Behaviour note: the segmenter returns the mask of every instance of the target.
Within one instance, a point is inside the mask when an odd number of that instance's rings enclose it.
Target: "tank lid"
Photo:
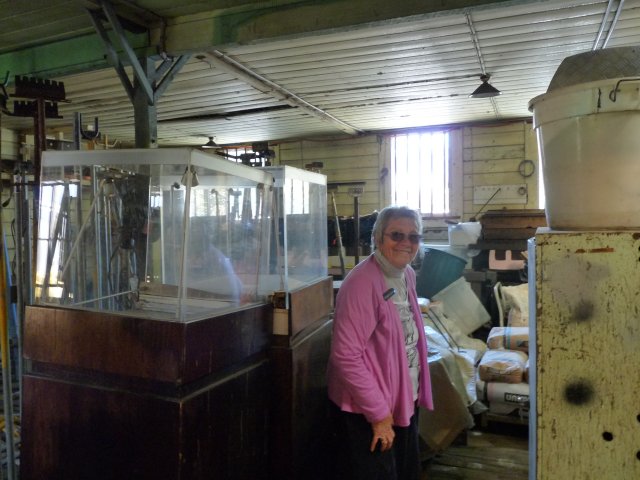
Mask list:
[[[549,85],[547,93],[557,89],[588,82],[613,78],[632,77],[640,77],[640,47],[617,47],[585,52],[565,58],[556,71]]]

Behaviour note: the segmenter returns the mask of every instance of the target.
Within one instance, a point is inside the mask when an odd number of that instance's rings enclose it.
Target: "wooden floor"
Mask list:
[[[528,480],[528,435],[526,426],[490,423],[487,427],[470,430],[464,438],[441,453],[432,457],[424,463],[423,480]]]

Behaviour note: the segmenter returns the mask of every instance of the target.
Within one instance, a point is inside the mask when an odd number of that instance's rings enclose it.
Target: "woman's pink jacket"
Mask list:
[[[347,275],[337,294],[331,350],[328,368],[328,393],[331,400],[344,411],[363,414],[370,423],[383,420],[391,413],[396,426],[407,426],[414,412],[413,391],[411,380],[409,375],[403,328],[392,298],[385,302],[383,294],[387,289],[382,270],[372,254],[359,264]],[[418,346],[420,367],[418,405],[433,410],[433,404],[427,354],[427,347],[423,324],[415,290],[416,280],[415,273],[411,267],[406,267],[405,274],[410,303],[419,334]]]

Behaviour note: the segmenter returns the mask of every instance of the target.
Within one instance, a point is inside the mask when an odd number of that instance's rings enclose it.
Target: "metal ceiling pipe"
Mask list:
[[[480,65],[481,71],[482,76],[488,76],[485,67],[483,58],[480,47],[478,36],[473,22],[470,13],[465,13],[465,17],[470,31],[471,36],[476,52],[477,57]],[[498,107],[496,101],[494,97],[489,97],[495,116],[499,118],[499,114]]]
[[[608,19],[613,6],[615,0],[609,0],[608,4],[602,19],[600,27],[593,45],[592,47],[592,51],[598,50],[598,45],[602,36],[604,32],[605,26]],[[604,49],[612,35],[624,5],[624,0],[620,0],[619,4],[614,17],[611,24],[607,35],[605,39],[601,48]]]
[[[480,66],[482,76],[487,74],[484,63],[480,48],[477,32],[473,23],[470,13],[466,13],[465,16],[470,32],[472,41],[475,49],[476,53]]]
[[[206,52],[206,59],[219,68],[228,72],[236,78],[245,82],[261,92],[271,96],[286,103],[291,106],[299,108],[303,110],[307,113],[323,121],[331,124],[340,130],[350,135],[359,135],[365,132],[344,122],[321,109],[311,104],[298,96],[275,83],[261,76],[218,50],[210,50]]]
[[[612,35],[617,24],[618,20],[623,8],[624,2],[624,0],[620,0],[620,2],[617,10],[613,20],[603,44],[602,48],[606,48],[607,45]]]

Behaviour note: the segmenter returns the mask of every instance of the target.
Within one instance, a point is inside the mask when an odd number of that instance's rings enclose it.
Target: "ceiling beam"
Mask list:
[[[99,36],[93,32],[93,34],[77,37],[23,50],[7,53],[0,55],[0,72],[10,72],[10,81],[12,84],[14,75],[26,75],[44,78],[52,78],[112,67],[106,56],[103,44]],[[149,51],[148,34],[136,35],[127,33],[126,37],[138,56],[145,57],[158,53],[154,50]]]
[[[303,1],[267,2],[258,2],[237,8],[230,8],[205,12],[168,19],[165,27],[167,53],[174,54],[221,47],[225,45],[248,43],[292,36],[301,36],[318,33],[322,31],[340,29],[351,29],[373,23],[388,22],[396,22],[406,17],[431,16],[507,3],[521,3],[533,0],[520,0],[516,2],[512,0],[403,0],[399,1],[379,0],[317,0],[313,2]]]
[[[89,10],[89,14],[96,30],[103,42],[107,55],[113,64],[134,108],[136,147],[141,148],[157,147],[157,101],[183,65],[187,62],[189,55],[182,55],[176,59],[166,56],[160,65],[156,68],[154,59],[148,57],[138,59],[133,48],[128,44],[124,29],[117,14],[110,3],[106,1],[101,1],[102,12],[95,10]],[[121,58],[108,34],[107,25],[111,27],[124,54]],[[134,77],[133,83],[125,71],[124,62],[126,58],[133,69]],[[103,20],[101,12],[106,16]]]
[[[140,2],[146,6],[149,14],[141,20],[149,26],[149,34],[138,34],[127,32],[128,41],[135,50],[138,57],[147,57],[162,53],[172,56],[201,53],[211,49],[220,49],[224,46],[319,33],[328,30],[343,29],[347,30],[373,23],[402,21],[404,17],[443,15],[469,9],[480,9],[507,3],[527,3],[535,0],[404,0],[400,1],[378,0],[293,0],[242,2],[231,7],[211,8],[207,11],[163,19],[152,12],[155,0]],[[98,36],[93,32],[87,34],[0,55],[0,72],[10,71],[12,75],[28,75],[52,78],[110,67]],[[85,0],[84,5],[96,6],[101,2]],[[117,4],[118,14],[128,4]],[[83,3],[79,2],[79,8],[84,8]]]
[[[350,135],[358,135],[365,132],[344,122],[298,96],[294,93],[259,75],[243,65],[220,52],[216,50],[211,50],[206,53],[205,59],[220,69],[226,71],[238,79],[244,82],[263,93],[271,96],[291,106],[299,108],[305,112],[317,118]]]

